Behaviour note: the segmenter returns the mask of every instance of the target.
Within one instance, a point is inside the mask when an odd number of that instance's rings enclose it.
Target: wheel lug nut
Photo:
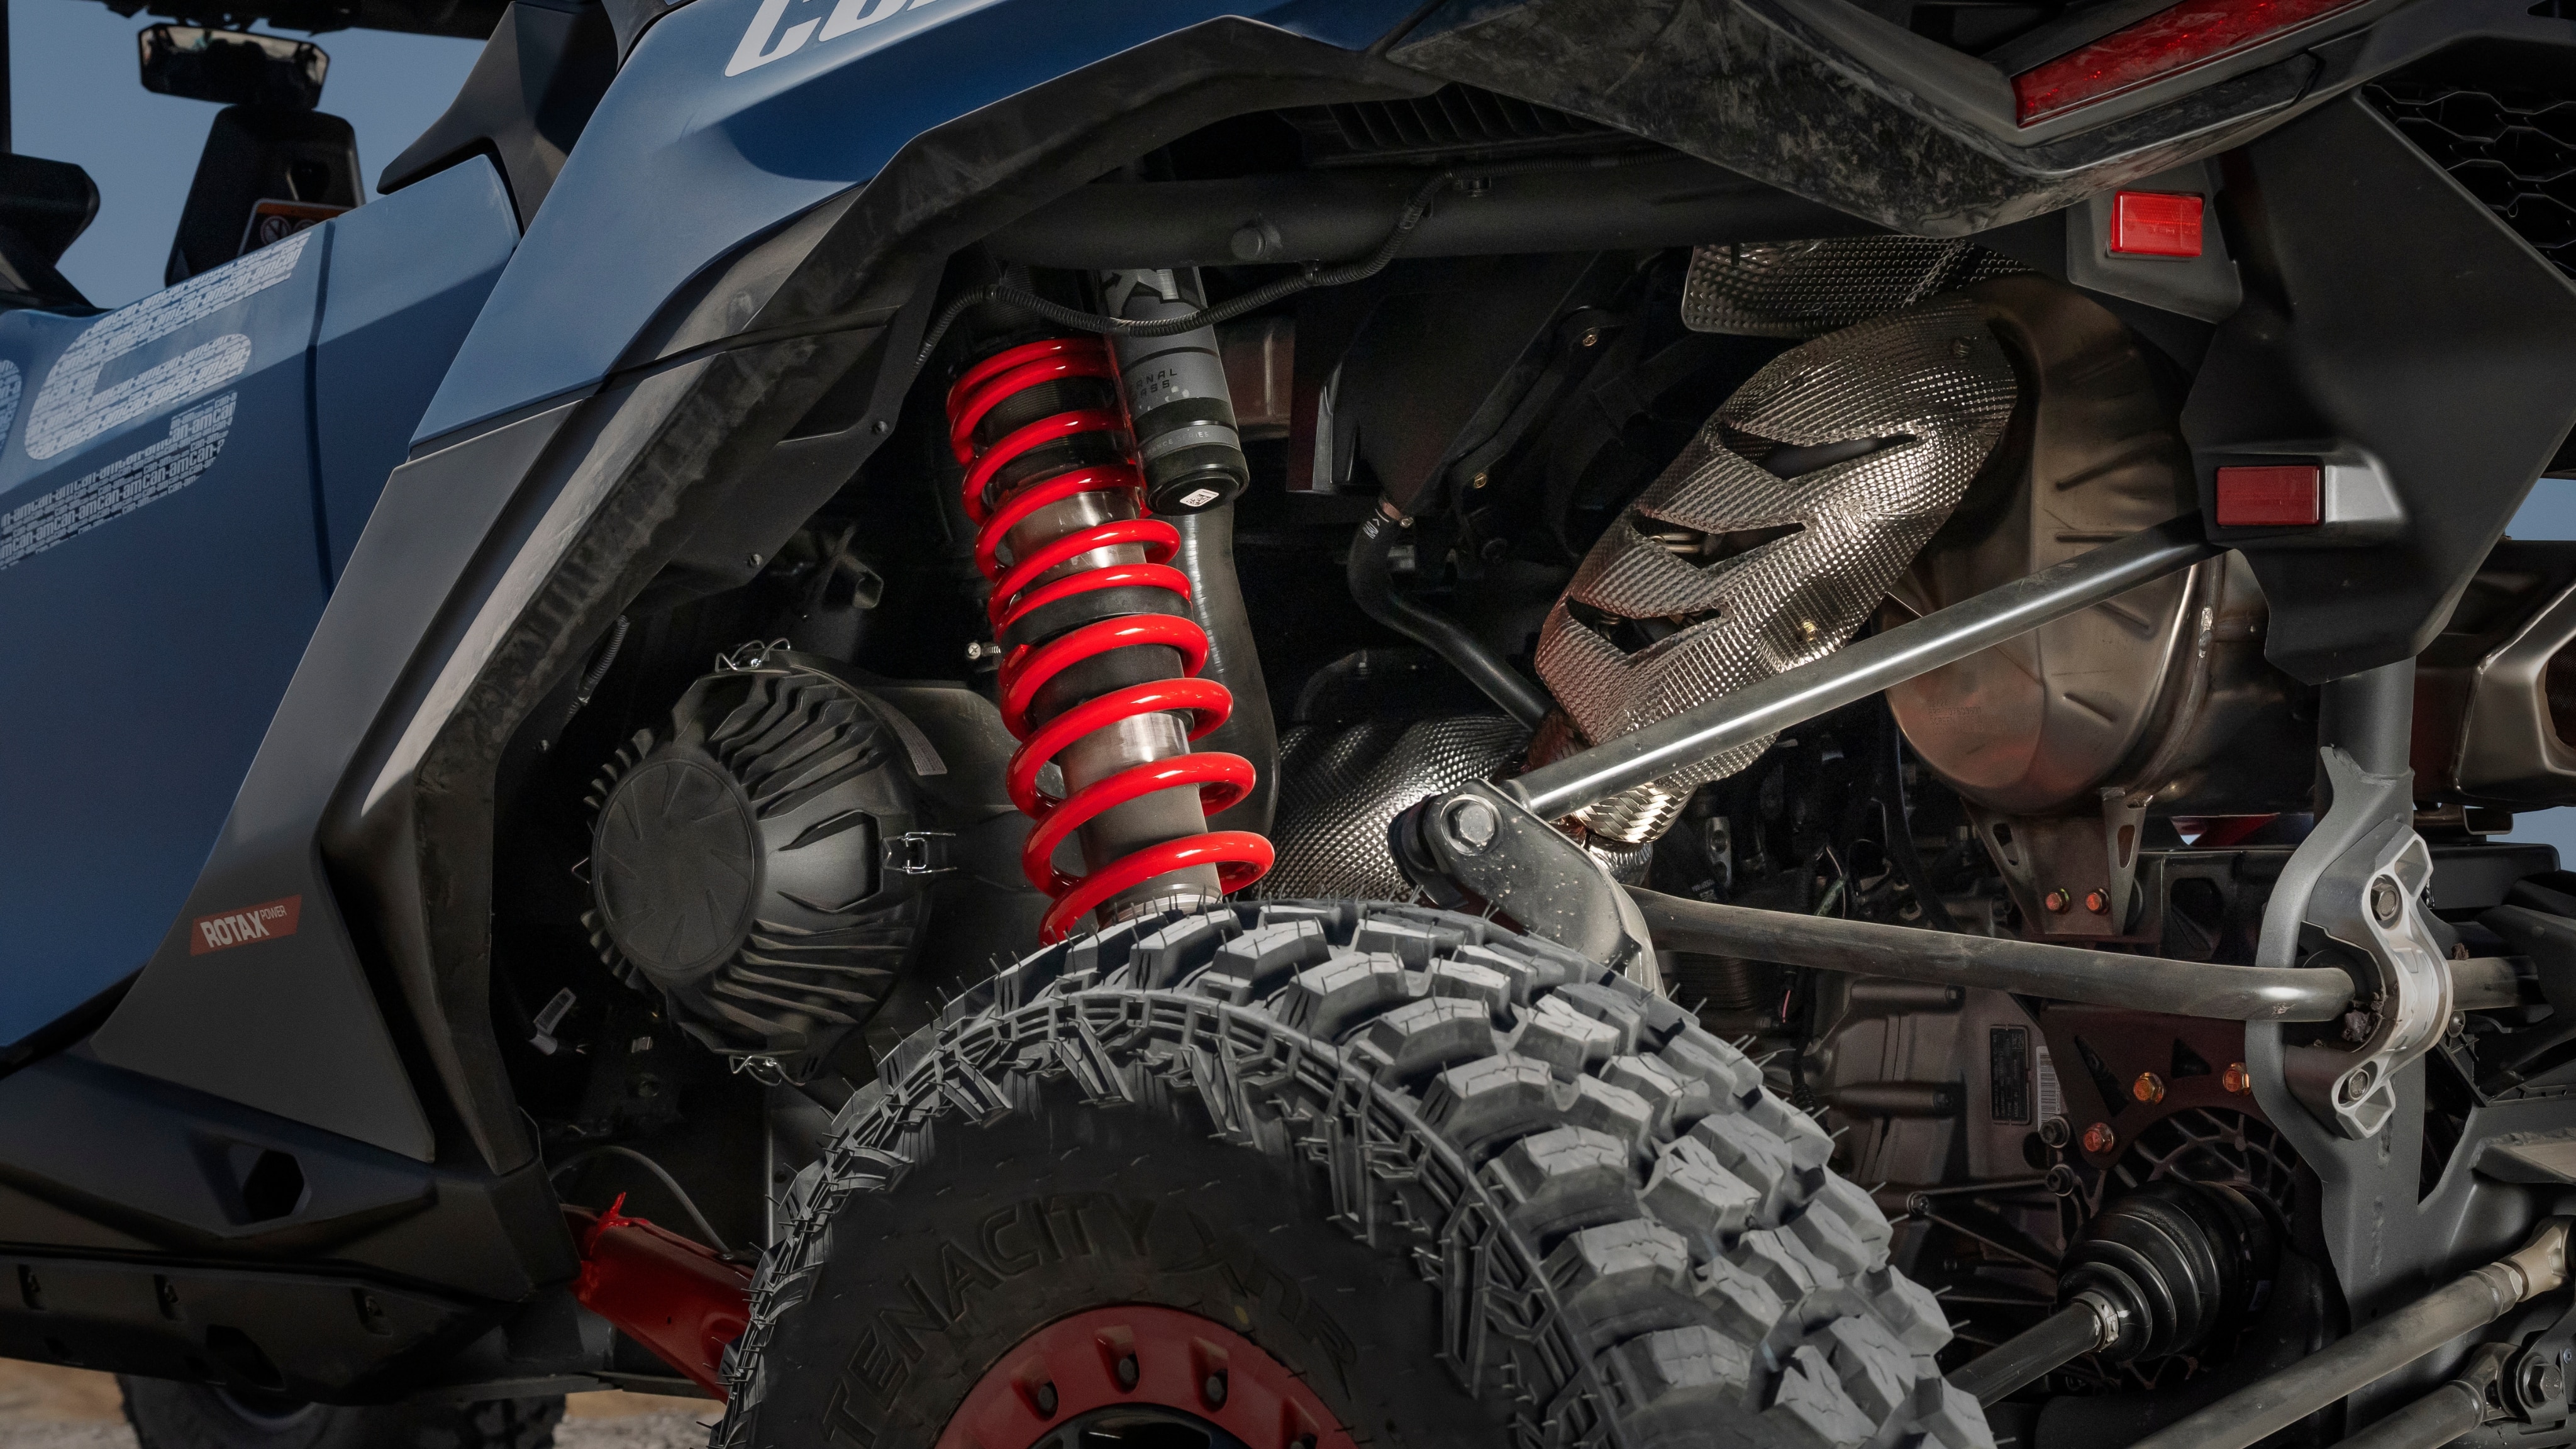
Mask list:
[[[1118,1385],[1123,1390],[1133,1390],[1140,1380],[1140,1369],[1137,1358],[1130,1353],[1118,1359],[1115,1368],[1115,1374]]]
[[[1052,1418],[1056,1413],[1059,1402],[1056,1386],[1051,1381],[1038,1384],[1032,1394],[1037,1410],[1042,1418]]]
[[[1228,1388],[1226,1374],[1220,1371],[1208,1375],[1202,1386],[1202,1394],[1207,1403],[1213,1407],[1221,1407],[1226,1401]]]

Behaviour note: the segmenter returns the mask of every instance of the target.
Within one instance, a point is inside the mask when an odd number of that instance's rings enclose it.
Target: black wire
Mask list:
[[[1152,321],[1117,318],[1065,306],[1029,290],[998,281],[960,296],[937,318],[927,332],[916,358],[916,368],[927,363],[951,326],[973,307],[997,301],[1071,329],[1147,338],[1184,334],[1256,311],[1311,288],[1344,285],[1371,277],[1392,263],[1428,213],[1434,196],[1456,178],[1453,171],[1443,171],[1417,190],[1400,213],[1395,226],[1368,257],[1332,269],[1305,262],[1303,273],[1273,282],[1218,305],[1201,308],[1183,316]]]
[[[673,1176],[646,1155],[627,1147],[612,1144],[595,1147],[579,1153],[548,1169],[549,1180],[590,1159],[605,1155],[629,1159],[643,1166],[671,1193],[709,1244],[722,1254],[731,1251],[690,1197]]]

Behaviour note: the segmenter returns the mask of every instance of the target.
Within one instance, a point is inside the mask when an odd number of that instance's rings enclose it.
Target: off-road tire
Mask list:
[[[986,1369],[1039,1326],[1102,1305],[1161,1304],[1209,1318],[1250,1338],[1311,1387],[1358,1443],[1407,1446],[1740,1445],[1803,1449],[1993,1449],[1982,1413],[1932,1365],[1951,1331],[1935,1299],[1887,1265],[1890,1229],[1869,1195],[1827,1171],[1828,1138],[1809,1118],[1762,1089],[1758,1068],[1676,1006],[1569,952],[1457,914],[1382,905],[1288,901],[1160,914],[1050,949],[1006,970],[905,1043],[837,1116],[819,1159],[791,1184],[786,1230],[757,1275],[748,1329],[726,1358],[731,1405],[715,1441],[726,1449],[927,1449]]]
[[[212,1386],[119,1375],[125,1410],[141,1449],[551,1449],[555,1427],[566,1413],[563,1396],[456,1403],[424,1401],[378,1406],[272,1405],[243,1400]]]

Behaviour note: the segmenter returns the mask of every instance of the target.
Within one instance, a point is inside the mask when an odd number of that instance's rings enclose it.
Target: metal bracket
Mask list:
[[[1401,870],[1436,903],[1449,908],[1489,907],[1507,916],[1530,935],[1561,944],[1656,989],[1660,984],[1650,935],[1641,912],[1603,866],[1569,836],[1489,784],[1474,783],[1418,803],[1397,817],[1388,830],[1391,850]]]
[[[2357,1051],[2302,1046],[2285,1054],[2285,1075],[2292,1090],[2319,1120],[2353,1141],[2374,1137],[2396,1110],[2395,1076],[2437,1044],[2452,1012],[2452,980],[2445,954],[2426,923],[2422,897],[2432,878],[2431,852],[2411,826],[2411,775],[2369,775],[2342,749],[2329,748],[2322,753],[2334,796],[2328,824],[2348,811],[2360,826],[2345,848],[2320,864],[2303,915],[2332,939],[2365,954],[2376,968],[2375,1024]]]

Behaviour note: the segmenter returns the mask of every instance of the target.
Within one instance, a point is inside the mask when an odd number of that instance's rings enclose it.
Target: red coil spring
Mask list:
[[[1041,925],[1041,942],[1053,945],[1102,902],[1156,877],[1197,866],[1214,866],[1226,893],[1247,887],[1270,869],[1275,853],[1265,837],[1246,831],[1206,831],[1142,848],[1083,876],[1068,876],[1052,864],[1057,848],[1078,828],[1112,808],[1163,790],[1196,786],[1204,813],[1213,814],[1243,798],[1254,785],[1254,767],[1237,754],[1199,752],[1132,766],[1065,797],[1049,796],[1037,784],[1041,768],[1083,737],[1128,718],[1162,712],[1188,714],[1193,741],[1219,727],[1232,711],[1231,693],[1215,681],[1197,678],[1210,649],[1203,629],[1185,616],[1146,613],[1098,620],[1037,644],[1008,647],[999,668],[1003,723],[1022,743],[1007,767],[1006,786],[1015,805],[1037,821],[1025,844],[1021,865],[1032,883],[1055,899]],[[975,430],[998,405],[1030,388],[1075,377],[1115,381],[1114,362],[1101,338],[1071,336],[1009,348],[975,365],[951,388],[946,401],[953,450],[965,470],[963,508],[978,527],[975,563],[994,584],[989,617],[999,640],[1037,609],[1097,590],[1144,585],[1191,597],[1190,579],[1169,563],[1180,547],[1178,530],[1146,515],[1144,480],[1127,451],[1128,423],[1119,408],[1076,408],[1047,415],[979,448]],[[1185,677],[1129,685],[1098,695],[1033,728],[1028,714],[1041,687],[1072,665],[1131,646],[1167,646],[1182,655]],[[1005,557],[1006,535],[1039,510],[1087,493],[1125,494],[1139,516],[1071,530],[1019,556]],[[1006,465],[1035,451],[1088,435],[1115,442],[1118,462],[1085,464],[1015,482],[998,498],[988,496]],[[1116,545],[1140,545],[1147,561],[1091,567],[1041,584],[1041,576],[1084,554]]]

